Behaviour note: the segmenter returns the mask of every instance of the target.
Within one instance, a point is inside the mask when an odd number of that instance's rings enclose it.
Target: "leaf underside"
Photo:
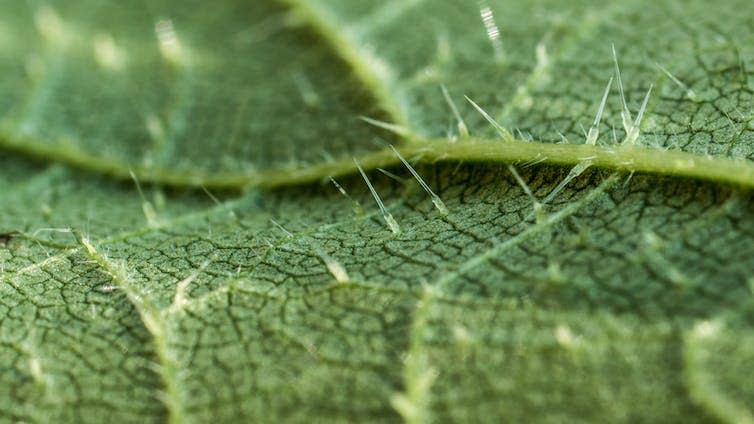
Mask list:
[[[753,422],[754,306],[754,125],[754,22],[746,12],[750,2],[599,1],[299,0],[242,1],[21,1],[3,6],[0,23],[0,420],[16,422],[556,422]],[[636,145],[628,147],[618,84],[610,90],[595,146],[584,145],[606,83],[616,72],[610,44],[615,44],[627,106],[634,119],[650,86],[654,84]],[[448,211],[422,187],[389,146],[394,144]],[[381,210],[353,161],[361,165],[385,209]],[[482,108],[505,132],[496,131],[464,96]]]

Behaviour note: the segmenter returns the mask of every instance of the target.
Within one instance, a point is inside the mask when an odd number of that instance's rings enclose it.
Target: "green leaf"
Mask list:
[[[754,188],[753,28],[745,2],[619,2],[535,0],[511,2],[299,0],[212,3],[196,1],[58,1],[6,4],[0,15],[0,365],[0,416],[4,421],[45,422],[333,422],[751,422],[754,288]],[[595,119],[606,84],[613,77],[601,119]]]

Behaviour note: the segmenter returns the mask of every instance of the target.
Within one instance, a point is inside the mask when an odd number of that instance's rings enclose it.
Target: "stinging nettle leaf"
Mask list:
[[[592,0],[466,1],[271,0],[248,2],[58,0],[8,3],[0,13],[0,420],[12,422],[645,422],[753,422],[754,387],[751,382],[754,245],[753,27],[744,1],[596,2]]]

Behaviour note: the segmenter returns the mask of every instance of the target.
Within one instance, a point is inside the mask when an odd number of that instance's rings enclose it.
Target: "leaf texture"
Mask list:
[[[614,2],[536,0],[532,2],[298,0],[212,3],[195,1],[58,1],[8,4],[0,14],[0,317],[0,417],[7,422],[503,422],[753,422],[751,382],[754,232],[752,97],[753,25],[745,2]],[[611,45],[615,48],[629,114],[635,119],[652,84],[635,145],[629,139]],[[613,78],[602,120],[592,125],[606,82]],[[591,128],[600,132],[595,144],[586,143]],[[499,126],[496,131],[465,95]]]

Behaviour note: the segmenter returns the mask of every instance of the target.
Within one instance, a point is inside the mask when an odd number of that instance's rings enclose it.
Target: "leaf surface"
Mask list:
[[[0,147],[0,293],[0,415],[6,421],[225,422],[482,422],[642,422],[751,422],[754,390],[748,380],[754,341],[751,329],[754,235],[752,107],[752,25],[744,2],[707,3],[554,1],[508,2],[299,0],[215,3],[162,1],[109,4],[86,0],[10,4],[0,15]],[[629,145],[617,80],[610,91],[595,146],[585,142],[607,80],[616,76],[610,43],[615,44],[627,106],[634,119],[653,83],[636,145]],[[497,132],[463,95],[481,107],[503,130]],[[409,162],[433,193],[427,193],[401,159]],[[354,162],[366,169],[364,182]]]

